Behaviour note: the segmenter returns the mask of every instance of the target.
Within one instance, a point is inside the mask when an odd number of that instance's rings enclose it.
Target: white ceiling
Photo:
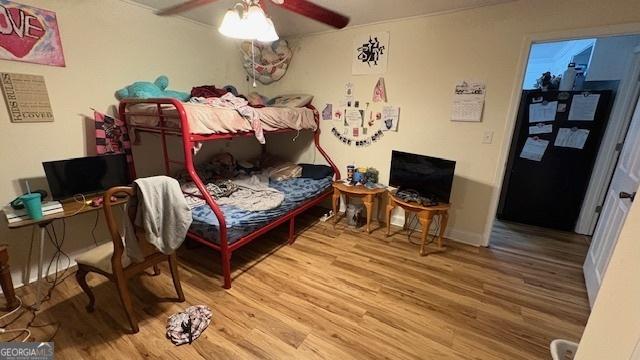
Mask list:
[[[372,23],[387,20],[467,9],[509,2],[515,0],[310,0],[315,4],[323,6],[343,14],[351,18],[349,26]],[[274,6],[268,6],[269,14],[273,18],[276,29],[281,36],[288,36],[306,34],[323,31],[331,29],[331,27],[299,15]],[[239,0],[217,0],[212,3],[183,13],[182,16],[207,25],[218,26],[225,11]],[[157,9],[171,6],[182,2],[185,0],[132,0],[136,2]]]

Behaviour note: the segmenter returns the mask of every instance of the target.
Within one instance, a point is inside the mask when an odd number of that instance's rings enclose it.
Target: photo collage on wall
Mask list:
[[[349,146],[363,147],[371,145],[383,137],[385,131],[398,131],[400,108],[386,103],[387,95],[383,79],[381,76],[374,87],[372,101],[363,103],[356,99],[354,93],[354,85],[350,83],[345,84],[344,99],[336,106],[327,103],[322,112],[322,119],[335,122],[331,132],[342,143]]]

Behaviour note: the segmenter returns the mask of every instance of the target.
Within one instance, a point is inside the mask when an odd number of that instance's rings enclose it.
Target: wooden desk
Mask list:
[[[361,185],[356,186],[354,185],[348,185],[340,180],[333,183],[334,192],[332,199],[334,216],[336,217],[334,225],[338,223],[341,217],[338,216],[338,203],[341,194],[345,194],[345,205],[348,205],[348,197],[351,196],[363,198],[363,203],[367,212],[367,223],[366,228],[368,233],[371,233],[370,226],[373,204],[376,197],[380,194],[387,192],[386,188],[378,188],[370,189]]]
[[[31,243],[28,256],[27,275],[27,282],[30,282],[31,263],[34,235],[39,229],[39,255],[36,294],[36,303],[33,308],[39,309],[41,302],[41,285],[44,256],[44,250],[46,227],[54,221],[58,219],[66,219],[78,215],[102,209],[102,206],[97,207],[93,207],[82,202],[71,200],[62,203],[63,211],[58,213],[48,215],[38,220],[34,220],[30,219],[8,224],[8,229],[14,229],[32,226],[33,230],[31,238]],[[86,197],[86,201],[90,201],[96,198],[102,197],[102,195],[94,195],[96,196]],[[126,199],[116,201],[117,205],[126,203]]]
[[[440,216],[441,220],[439,233],[434,236],[437,236],[438,252],[446,250],[441,243],[448,223],[448,214],[451,204],[446,204],[440,203],[434,206],[424,206],[411,202],[406,202],[396,197],[393,193],[389,192],[388,195],[388,201],[386,210],[387,230],[387,236],[390,236],[390,222],[392,210],[396,207],[400,207],[409,212],[416,212],[418,219],[422,226],[422,243],[420,249],[420,255],[424,256],[429,254],[424,250],[427,242],[429,229],[435,216]],[[406,231],[408,217],[405,214],[405,223],[403,227]]]

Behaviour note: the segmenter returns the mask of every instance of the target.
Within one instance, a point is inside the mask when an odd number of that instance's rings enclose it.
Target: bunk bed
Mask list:
[[[208,141],[225,140],[256,135],[249,124],[235,110],[207,108],[169,98],[157,99],[123,99],[119,105],[119,117],[133,132],[145,132],[159,134],[165,174],[172,177],[172,167],[181,166],[199,191],[198,197],[206,203],[206,209],[200,209],[197,215],[194,210],[194,219],[209,219],[213,221],[194,221],[187,235],[188,238],[216,251],[220,252],[224,288],[229,289],[231,285],[231,257],[233,252],[276,227],[289,222],[289,245],[295,241],[295,220],[296,216],[332,196],[330,181],[311,187],[304,183],[299,187],[312,188],[308,193],[291,199],[285,199],[278,211],[260,213],[258,220],[246,214],[239,214],[241,219],[248,218],[253,220],[249,226],[243,226],[242,221],[234,221],[237,214],[225,214],[223,207],[208,192],[205,184],[197,172],[194,160],[195,154],[200,145]],[[264,134],[309,131],[314,133],[313,142],[317,150],[324,158],[333,171],[335,181],[341,178],[339,170],[320,144],[319,113],[311,104],[304,108],[259,108]],[[167,147],[167,136],[176,136],[182,139],[184,161],[170,159]],[[132,178],[136,177],[135,162],[130,163]],[[291,189],[284,187],[279,190],[287,194]]]

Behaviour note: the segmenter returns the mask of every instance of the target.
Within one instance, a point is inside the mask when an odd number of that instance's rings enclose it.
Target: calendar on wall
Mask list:
[[[466,81],[462,81],[456,85],[452,105],[452,110],[451,121],[477,122],[481,122],[485,98],[485,84],[481,82]]]

